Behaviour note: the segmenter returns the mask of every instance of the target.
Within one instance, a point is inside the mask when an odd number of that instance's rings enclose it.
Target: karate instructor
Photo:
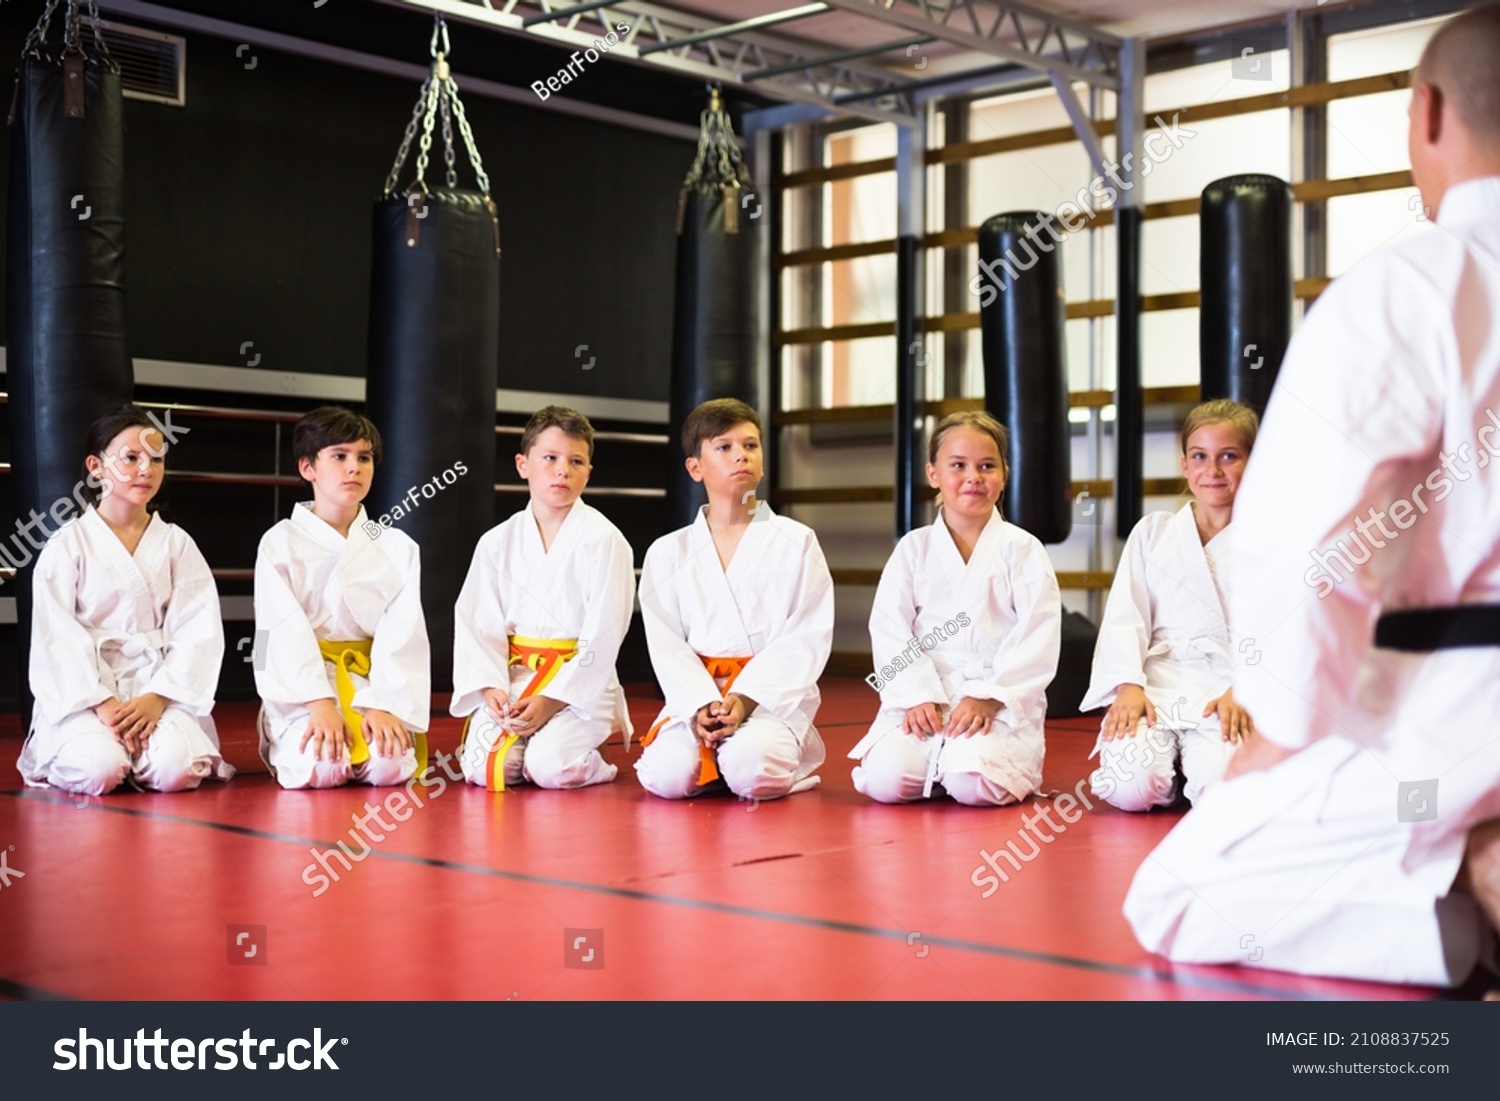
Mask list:
[[[1289,348],[1236,504],[1230,619],[1240,663],[1233,691],[1258,726],[1225,776],[1140,866],[1125,903],[1125,914],[1143,946],[1177,961],[1231,963],[1302,973],[1446,986],[1459,984],[1493,952],[1500,907],[1500,64],[1500,5],[1485,5],[1453,19],[1434,35],[1412,76],[1408,153],[1431,229],[1368,257],[1332,284],[1312,308]]]

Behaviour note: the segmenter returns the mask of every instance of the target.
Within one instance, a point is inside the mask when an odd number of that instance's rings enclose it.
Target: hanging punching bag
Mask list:
[[[23,525],[36,516],[51,517],[42,524],[28,524],[34,540],[15,546],[22,701],[29,712],[25,673],[30,631],[30,573],[36,546],[61,524],[80,478],[86,432],[92,420],[132,398],[133,370],[127,343],[124,276],[124,202],[122,92],[118,69],[99,35],[97,9],[89,2],[89,17],[81,17],[74,2],[67,5],[60,42],[49,43],[46,36],[60,0],[50,0],[24,47],[11,114],[6,273],[6,369],[16,513]]]
[[[680,429],[687,415],[703,401],[732,396],[761,411],[764,403],[756,379],[757,228],[760,205],[717,89],[712,90],[709,108],[702,113],[698,153],[680,191],[677,227],[676,281],[672,347],[670,417],[674,432]],[[691,523],[706,498],[703,487],[688,475],[676,439],[669,448],[667,479],[667,523],[672,529]]]
[[[1202,193],[1200,212],[1200,372],[1202,401],[1226,396],[1263,412],[1292,333],[1294,288],[1291,232],[1292,190],[1284,180],[1268,175],[1240,175],[1212,182]]]
[[[1072,528],[1070,441],[1066,366],[1065,313],[1060,249],[1031,228],[1043,224],[1043,213],[1022,211],[995,215],[981,225],[978,236],[981,266],[981,325],[986,407],[1010,432],[1009,479],[1001,504],[1006,518],[1047,544],[1064,542]]]
[[[367,396],[368,413],[383,436],[383,456],[366,506],[369,519],[399,528],[420,544],[423,607],[431,646],[434,690],[451,687],[455,603],[479,537],[495,522],[495,397],[498,367],[500,252],[498,214],[447,60],[446,28],[438,20],[444,47],[439,53],[434,33],[434,63],[381,198],[374,207]],[[434,119],[441,112],[450,144],[451,118],[457,121],[481,190],[458,190],[451,143],[447,150],[447,186],[429,191],[423,179]],[[419,126],[426,126],[414,183],[398,193],[398,176]]]

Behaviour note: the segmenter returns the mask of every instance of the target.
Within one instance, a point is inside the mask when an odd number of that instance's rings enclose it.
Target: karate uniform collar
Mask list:
[[[1486,176],[1465,181],[1449,188],[1445,194],[1436,220],[1440,226],[1449,227],[1472,223],[1492,223],[1497,219],[1496,211],[1500,209],[1500,176]]]
[[[292,523],[301,529],[322,546],[335,551],[342,550],[350,540],[341,536],[333,526],[315,515],[313,501],[301,501],[296,503],[291,516]],[[367,515],[362,503],[350,526],[350,538],[358,531],[365,542],[370,540],[365,530]]]

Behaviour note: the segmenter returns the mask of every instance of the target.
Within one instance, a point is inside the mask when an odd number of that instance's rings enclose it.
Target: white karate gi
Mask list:
[[[1133,528],[1119,560],[1096,643],[1090,686],[1080,708],[1085,711],[1112,705],[1120,684],[1139,684],[1156,710],[1157,725],[1151,728],[1143,717],[1134,736],[1097,742],[1100,765],[1090,778],[1093,793],[1122,810],[1141,811],[1175,802],[1177,762],[1180,757],[1186,798],[1195,804],[1206,787],[1221,777],[1236,744],[1224,741],[1217,714],[1202,716],[1206,705],[1230,688],[1234,665],[1227,624],[1224,580],[1228,569],[1230,534],[1227,526],[1206,545],[1201,543],[1191,502],[1175,513],[1159,512],[1147,515]]]
[[[523,663],[509,664],[510,636],[550,640],[576,640],[579,652],[560,667],[540,694],[568,705],[536,732],[516,743],[506,758],[507,785],[526,778],[544,788],[573,788],[615,780],[618,768],[605,762],[597,749],[613,732],[633,733],[614,663],[631,621],[635,584],[632,549],[617,528],[598,511],[580,500],[575,502],[548,547],[544,549],[531,504],[485,534],[478,544],[455,610],[454,693],[450,711],[456,717],[474,716],[465,738],[462,766],[468,781],[485,786],[487,758],[506,731],[484,704],[483,691],[494,686],[506,690],[513,707],[537,673]]]
[[[676,799],[699,793],[700,743],[690,727],[697,710],[722,698],[720,686],[703,665],[702,657],[753,657],[734,682],[732,692],[757,702],[758,707],[717,750],[717,768],[731,791],[744,798],[774,799],[817,784],[813,773],[825,760],[825,747],[813,723],[821,698],[817,685],[831,651],[834,618],[833,585],[821,548],[811,528],[775,513],[761,501],[726,570],[722,568],[703,510],[692,524],[655,541],[645,556],[639,598],[652,664],[666,701],[658,721],[671,717],[635,764],[642,786],[657,796]]]
[[[1041,542],[994,512],[966,564],[940,514],[936,523],[903,536],[882,572],[869,625],[882,707],[869,731],[847,756],[861,762],[852,772],[856,790],[881,802],[904,802],[928,796],[937,782],[959,803],[981,806],[1019,802],[1039,788],[1043,761],[1046,689],[1056,674],[1061,642],[1061,602],[1057,578]],[[902,732],[903,713],[926,702],[940,705],[943,719],[964,697],[1001,702],[989,734],[920,737]]]
[[[59,530],[40,553],[34,573],[30,682],[35,701],[31,732],[17,764],[27,783],[95,795],[108,793],[128,777],[135,785],[167,792],[195,788],[207,776],[229,779],[235,769],[223,761],[211,713],[225,647],[218,594],[209,567],[193,541],[182,529],[152,515],[133,556],[92,507],[80,517]],[[111,698],[126,700],[150,691],[169,700],[143,751],[133,758],[91,709]]]
[[[1229,609],[1235,637],[1263,655],[1236,672],[1235,693],[1265,738],[1299,752],[1277,766],[1216,785],[1140,867],[1124,911],[1144,946],[1178,961],[1219,962],[1385,981],[1450,984],[1462,981],[1491,937],[1472,899],[1449,894],[1471,826],[1500,816],[1500,647],[1410,653],[1371,648],[1373,627],[1380,611],[1500,602],[1500,499],[1495,478],[1500,428],[1500,176],[1458,184],[1446,193],[1435,230],[1368,258],[1334,283],[1313,307],[1290,347],[1236,503],[1236,570]],[[1340,541],[1353,573],[1332,564],[1342,583],[1319,583]],[[1399,784],[1435,781],[1406,799]],[[1388,510],[1376,527],[1368,509]]]
[[[283,788],[331,787],[357,780],[383,786],[406,783],[416,772],[415,749],[395,757],[379,757],[372,746],[368,761],[351,766],[347,750],[339,761],[316,760],[311,745],[298,749],[310,721],[309,702],[337,697],[334,664],[319,653],[318,641],[372,640],[370,678],[351,673],[354,711],[387,710],[414,732],[428,730],[431,698],[430,648],[420,601],[420,566],[418,545],[400,530],[371,525],[379,535],[371,536],[362,506],[346,538],[312,512],[311,502],[302,502],[261,538],[255,570],[256,685],[263,702],[258,722],[262,757]]]

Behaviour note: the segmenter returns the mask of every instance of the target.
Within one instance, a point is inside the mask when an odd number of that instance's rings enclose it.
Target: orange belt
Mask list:
[[[750,661],[751,657],[709,657],[699,655],[706,669],[716,682],[721,678],[726,679],[721,691],[721,698],[728,695],[736,679]],[[701,741],[699,746],[700,764],[699,786],[708,784],[720,778],[714,749]],[[660,730],[673,720],[673,716],[663,716],[641,740],[643,748],[651,744]]]
[[[577,655],[577,640],[565,639],[538,639],[521,636],[510,636],[509,665],[522,664],[536,672],[516,702],[521,702],[542,691],[554,678],[565,662]],[[509,751],[520,736],[508,731],[490,753],[486,765],[486,789],[502,793],[505,789],[504,762]],[[464,741],[473,717],[472,713],[464,725]]]

